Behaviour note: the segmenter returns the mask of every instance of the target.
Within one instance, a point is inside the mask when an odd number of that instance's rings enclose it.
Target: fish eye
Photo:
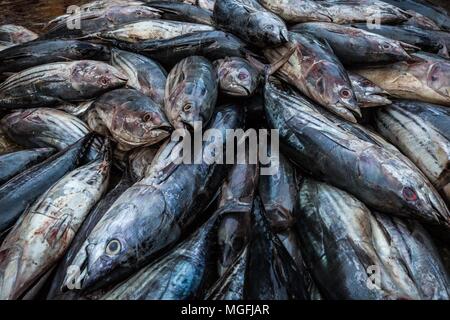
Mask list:
[[[142,119],[144,122],[148,122],[152,120],[153,117],[152,116],[150,113],[147,113],[143,115]]]
[[[370,86],[372,84],[370,80],[366,79],[362,81],[362,84],[368,86]]]
[[[390,44],[386,43],[383,43],[382,47],[385,49],[387,49],[391,48]]]
[[[99,79],[99,83],[104,86],[108,85],[110,82],[110,80],[106,77],[102,77]]]
[[[345,89],[345,88],[340,91],[340,96],[343,98],[347,99],[351,97],[352,95],[351,91],[349,89]]]
[[[248,78],[248,74],[244,72],[240,72],[238,75],[238,79],[240,80],[244,80]]]
[[[137,12],[136,10],[136,15],[139,16],[140,16],[144,13],[140,10],[138,10]]]
[[[404,187],[402,193],[403,196],[405,200],[410,201],[416,201],[417,199],[417,195],[415,191],[412,188],[408,187]]]
[[[274,30],[274,26],[272,25],[268,25],[267,24],[266,29],[271,31]]]
[[[108,242],[108,243],[105,250],[107,255],[112,256],[117,255],[121,250],[121,245],[120,241],[116,239],[113,239]]]
[[[183,111],[185,112],[189,112],[192,108],[192,104],[190,103],[186,103],[183,107]]]

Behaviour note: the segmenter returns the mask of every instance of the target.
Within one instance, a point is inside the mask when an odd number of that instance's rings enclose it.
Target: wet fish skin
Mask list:
[[[294,261],[278,238],[270,230],[269,224],[265,217],[264,208],[259,197],[256,197],[252,213],[253,227],[253,236],[249,246],[249,251],[248,264],[246,272],[246,282],[244,292],[246,299],[253,300],[309,300],[309,295],[306,289],[306,284]]]
[[[448,125],[450,118],[450,111],[444,107],[415,101],[401,100],[397,100],[389,107],[377,110],[374,123],[375,127],[382,136],[395,145],[418,166],[438,190],[442,191],[450,181],[450,129]]]
[[[400,256],[406,263],[408,270],[405,270],[411,277],[418,289],[421,299],[428,300],[448,300],[450,297],[450,278],[436,247],[433,240],[430,235],[421,224],[415,221],[401,219],[378,213],[374,213],[375,218],[385,231],[391,241],[391,245],[396,248]]]
[[[135,181],[139,181],[145,178],[151,171],[151,166],[154,159],[156,155],[160,148],[156,146],[154,147],[146,147],[138,148],[130,152],[128,156],[128,167],[131,175]]]
[[[61,105],[56,108],[69,114],[77,117],[81,119],[83,119],[90,110],[94,102],[94,100],[90,100],[76,104],[72,104],[70,103]]]
[[[299,270],[305,274],[305,269],[300,246],[296,232],[293,228],[295,224],[295,220],[293,212],[297,195],[297,181],[294,168],[287,158],[280,153],[279,158],[278,170],[277,174],[271,175],[261,175],[259,179],[259,184],[258,188],[261,201],[265,211],[265,216],[269,223],[271,231],[279,238],[295,262]]]
[[[436,55],[420,52],[411,55],[419,61],[410,63],[406,62],[399,62],[382,67],[368,67],[358,68],[352,71],[370,80],[396,98],[415,100],[444,105],[450,105],[450,79],[446,76],[450,71],[450,61]]]
[[[442,29],[450,31],[450,18],[447,12],[442,8],[433,4],[428,1],[418,0],[380,0],[382,1],[398,7],[404,10],[410,10],[415,11],[434,21],[437,25],[441,27]]]
[[[22,26],[10,24],[0,25],[0,41],[5,42],[11,43],[11,44],[15,45],[32,41],[38,38],[38,35]]]
[[[212,12],[210,10],[195,6],[186,3],[175,1],[152,1],[149,5],[153,8],[158,9],[161,13],[162,19],[169,20],[182,21],[195,23],[199,23],[212,26],[214,24]]]
[[[98,222],[117,199],[122,194],[136,182],[127,172],[124,172],[120,180],[115,187],[111,190],[101,199],[98,202],[83,222],[75,236],[57,269],[47,296],[47,300],[72,300],[80,298],[80,292],[76,290],[71,290],[63,292],[64,281],[70,269],[71,264],[75,256],[92,230]],[[74,282],[75,283],[77,279],[75,277]]]
[[[108,145],[105,145],[104,154],[98,159],[67,174],[51,187],[26,211],[21,219],[14,227],[0,247],[0,298],[5,299],[17,299],[24,295],[33,285],[33,283],[54,266],[67,249],[83,221],[90,210],[106,191],[111,163],[111,151]]]
[[[255,0],[224,0],[220,1],[216,1],[213,13],[214,19],[217,25],[231,32],[247,42],[259,47],[271,47],[280,45],[288,41],[288,32],[284,21],[274,14],[268,11]]]
[[[164,104],[165,112],[172,126],[176,129],[187,127],[196,128],[198,122],[201,122],[202,126],[206,126],[212,117],[218,96],[218,81],[217,74],[212,64],[206,58],[199,56],[191,56],[179,62],[170,72],[167,78],[165,93],[165,102]]]
[[[354,73],[349,72],[349,77],[358,102],[360,108],[366,108],[377,107],[382,106],[389,105],[393,102],[388,98],[387,92],[382,89],[369,80],[365,78]]]
[[[360,0],[356,1],[350,0],[338,0],[316,1],[310,0],[302,1],[300,6],[298,2],[290,0],[260,0],[260,3],[269,10],[277,14],[288,23],[315,22],[313,21],[328,22],[333,22],[339,24],[343,24],[355,22],[378,21],[383,24],[394,24],[404,21],[408,18],[404,12],[395,6],[389,5],[377,0]]]
[[[14,112],[3,118],[0,122],[0,126],[10,139],[19,144],[30,148],[43,147],[50,147],[58,150],[62,150],[73,144],[85,136],[89,134],[90,130],[85,123],[76,117],[59,110],[47,108],[32,109]],[[89,151],[89,157],[91,160],[95,159],[98,150],[100,150],[100,142],[96,138],[92,145],[93,149]]]
[[[220,215],[220,219],[218,229],[218,245],[219,249],[218,262],[218,273],[221,277],[231,265],[239,254],[248,243],[251,235],[251,212],[258,182],[259,170],[258,165],[244,164],[237,164],[230,168],[227,178],[221,190],[221,195],[216,213]]]
[[[450,47],[450,33],[437,30],[430,30],[410,25],[390,26],[392,25],[380,25],[380,28],[369,29],[367,24],[361,23],[359,24],[353,24],[352,26],[393,39],[413,45],[421,48],[422,50],[441,55],[444,57],[448,57],[448,50]]]
[[[94,60],[108,61],[110,53],[108,48],[99,44],[95,44],[83,41],[75,40],[37,40],[19,45],[0,51],[0,73],[12,73],[17,72],[44,64],[59,62],[65,62],[73,60],[91,59]]]
[[[273,79],[265,86],[265,110],[270,126],[280,130],[280,137],[285,155],[289,156],[303,171],[312,175],[316,178],[332,184],[354,195],[371,207],[379,211],[419,220],[425,223],[439,225],[447,229],[450,225],[450,213],[434,187],[415,165],[390,144],[377,135],[361,126],[344,121],[323,110],[319,109],[310,102],[293,91],[282,87]]]
[[[150,97],[156,102],[162,105],[164,102],[164,95],[167,77],[167,73],[160,64],[147,57],[129,52],[116,49],[111,49],[111,64],[128,77],[127,86],[135,89]]]
[[[338,59],[333,53],[331,49],[315,38],[309,35],[302,35],[297,33],[289,32],[290,41],[287,45],[277,48],[264,50],[264,54],[268,60],[272,63],[276,62],[288,53],[292,46],[296,47],[295,51],[287,62],[278,70],[277,75],[285,81],[291,84],[297,88],[304,94],[330,111],[351,122],[357,122],[356,117],[361,117],[361,112],[357,104],[356,98],[346,71]]]
[[[366,64],[382,64],[391,62],[411,60],[411,58],[407,51],[415,51],[418,49],[411,45],[387,38],[378,34],[348,26],[344,26],[331,23],[319,22],[310,22],[293,26],[290,30],[302,34],[308,33],[325,42],[330,45],[334,53],[344,65]]]
[[[113,45],[121,49],[143,54],[164,64],[172,66],[183,59],[193,55],[199,55],[204,56],[212,60],[223,58],[229,56],[242,57],[249,53],[244,42],[243,42],[231,34],[220,31],[204,31],[185,35],[165,40],[159,40],[145,41],[135,44],[118,41],[110,41]]]
[[[81,28],[71,28],[73,16],[71,15],[63,16],[58,19],[52,21],[47,25],[46,32],[41,38],[44,39],[57,39],[78,38],[103,31],[116,29],[124,24],[151,19],[157,19],[161,17],[159,11],[151,7],[143,5],[131,5],[113,5],[103,8],[88,10],[80,10],[78,17]]]
[[[119,197],[97,224],[75,257],[72,264],[79,267],[81,271],[87,273],[81,284],[82,290],[88,292],[108,285],[124,278],[150,262],[162,250],[177,241],[182,233],[215,196],[226,174],[224,166],[218,164],[176,165],[173,163],[179,156],[178,144],[168,143],[157,155],[150,175],[130,188]],[[242,126],[243,118],[242,110],[235,106],[229,105],[217,109],[209,128],[219,129],[224,135],[226,129],[233,129]],[[108,255],[104,250],[112,243],[119,244],[120,251]],[[216,141],[204,144],[204,148],[223,147]],[[202,156],[197,153],[196,157]]]
[[[19,151],[11,153],[0,155],[0,185],[5,183],[16,175],[38,163],[44,160],[53,154],[55,150],[51,148],[42,148],[40,149],[35,149]]]
[[[213,63],[217,71],[221,91],[231,96],[249,96],[253,95],[257,88],[259,83],[259,73],[249,62],[242,58],[236,57],[228,57],[226,58],[217,60]]]
[[[119,285],[106,295],[103,299],[108,300],[189,300],[201,297],[202,289],[205,285],[209,273],[211,273],[211,268],[213,253],[213,248],[216,242],[215,234],[217,215],[213,215],[208,221],[186,240],[170,251],[164,256],[155,262],[150,264],[128,280]]]
[[[61,151],[42,162],[24,171],[10,180],[5,184],[0,187],[0,205],[2,209],[0,216],[0,233],[4,232],[11,227],[33,201],[37,198],[68,172],[76,168],[82,159],[93,138],[93,135],[88,135],[73,145]]]
[[[158,143],[166,138],[170,135],[171,127],[160,105],[156,103],[149,97],[134,89],[117,89],[106,93],[99,97],[95,102],[93,106],[103,124],[107,128],[109,133],[115,141],[119,143],[119,148],[123,150],[129,150],[137,147],[153,145]]]
[[[403,22],[402,25],[407,26],[412,26],[421,28],[429,30],[433,30],[440,31],[441,29],[434,21],[415,11],[410,10],[406,10],[406,12],[410,17],[407,21]]]
[[[68,62],[50,63],[27,69],[11,76],[0,85],[0,109],[7,110],[14,109],[40,107],[52,106],[66,102],[72,102],[89,99],[96,97],[97,95],[112,89],[124,86],[127,80],[117,69],[105,63],[96,61],[86,60],[77,60],[79,61]]]
[[[117,29],[105,31],[94,34],[94,37],[107,40],[111,39],[133,43],[136,43],[144,41],[173,39],[173,38],[184,35],[204,31],[211,31],[215,30],[214,27],[208,25],[193,23],[155,19],[151,19],[147,20],[124,25]]]
[[[224,300],[228,301],[232,300],[236,301],[240,301],[245,299],[244,294],[244,288],[245,284],[248,254],[248,246],[246,246],[236,258],[234,262],[229,267],[226,271],[206,293],[204,299],[207,300]]]
[[[296,212],[298,219],[297,227],[305,250],[305,258],[318,284],[328,299],[364,299],[374,300],[397,299],[430,299],[433,295],[429,289],[430,284],[426,278],[437,270],[439,275],[434,275],[439,282],[437,292],[445,293],[444,278],[438,264],[434,265],[432,261],[440,261],[432,250],[429,254],[429,239],[422,238],[423,232],[415,233],[402,225],[401,220],[384,216],[389,221],[382,221],[380,216],[374,214],[361,202],[349,194],[329,185],[306,178],[301,186],[297,203]],[[379,285],[372,287],[368,286],[370,267],[376,267],[381,276]],[[410,269],[424,268],[424,278]],[[418,225],[415,221],[410,225]]]

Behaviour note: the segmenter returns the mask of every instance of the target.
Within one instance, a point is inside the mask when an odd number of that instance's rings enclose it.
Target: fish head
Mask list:
[[[112,23],[116,25],[142,20],[156,18],[161,17],[157,10],[153,8],[140,5],[135,6],[113,6],[108,8],[106,12],[106,18]]]
[[[168,108],[168,117],[175,129],[191,128],[195,130],[200,125],[205,126],[210,120],[212,116],[217,98],[217,90],[215,93],[207,89],[207,86],[200,77],[196,82],[182,82],[174,91],[169,98],[169,104],[166,103],[166,111]]]
[[[157,143],[168,137],[171,131],[171,126],[163,112],[158,108],[160,107],[144,110],[137,110],[129,109],[125,107],[123,112],[112,114],[111,124],[109,130],[114,136],[120,142],[133,147],[156,144]]]
[[[221,88],[223,91],[230,95],[237,96],[251,96],[257,88],[258,84],[258,74],[256,70],[251,66],[247,63],[239,60],[233,60],[229,61],[226,61],[218,66],[218,75]]]
[[[428,70],[426,77],[427,82],[428,86],[440,95],[445,97],[449,99],[450,97],[450,77],[448,76],[450,73],[450,63],[438,61],[432,63]]]
[[[262,12],[258,11],[257,13],[251,15],[249,19],[249,30],[257,30],[258,32],[262,32],[262,39],[260,39],[264,45],[275,46],[280,45],[289,41],[289,36],[288,31],[286,25],[283,20],[272,14],[268,12]]]
[[[89,291],[104,287],[123,279],[145,263],[150,255],[161,249],[179,235],[179,229],[169,229],[175,225],[167,219],[168,215],[165,212],[165,203],[164,198],[160,192],[151,186],[141,187],[135,185],[126,191],[105,214],[85,241],[72,262],[71,266],[80,272],[78,282],[80,290]],[[71,278],[67,276],[64,282],[65,287],[69,287]]]
[[[412,59],[412,58],[405,49],[405,48],[413,50],[413,46],[407,46],[409,45],[402,46],[401,42],[395,41],[391,41],[383,39],[374,43],[374,44],[370,51],[373,52],[378,52],[383,54],[387,56],[391,59],[395,61],[408,61]]]
[[[88,97],[95,97],[98,93],[124,86],[128,80],[126,76],[114,67],[102,62],[86,60],[77,61],[72,64],[70,71],[71,79],[71,83],[74,88]]]
[[[322,101],[328,109],[342,117],[352,122],[356,122],[356,117],[362,117],[358,104],[357,99],[349,80],[346,82],[347,77],[334,77],[333,74],[323,74],[317,82],[317,92],[319,93],[319,97],[318,101]]]
[[[424,175],[404,156],[399,152],[393,155],[392,151],[381,149],[375,154],[374,150],[368,148],[360,157],[360,166],[359,171],[365,170],[365,176],[380,186],[380,193],[386,206],[390,206],[390,210],[396,210],[401,214],[407,216],[421,217],[421,219],[433,224],[443,224],[450,227],[450,214],[448,209],[443,201],[435,189]]]

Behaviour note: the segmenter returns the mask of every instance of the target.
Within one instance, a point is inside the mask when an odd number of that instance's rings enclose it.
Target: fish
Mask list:
[[[207,291],[203,300],[214,300],[237,301],[245,300],[244,293],[248,256],[248,244],[236,258],[226,271]]]
[[[109,58],[109,49],[104,46],[83,41],[73,40],[36,40],[9,48],[0,52],[0,73],[9,74],[22,71],[26,69],[49,63],[60,62],[67,62],[73,60],[79,60],[86,59],[107,61]]]
[[[376,110],[374,125],[378,132],[386,139],[401,150],[409,159],[411,159],[441,193],[445,194],[444,188],[450,183],[450,128],[448,124],[450,120],[450,111],[448,108],[423,102],[403,100],[396,100],[391,106]]]
[[[246,42],[258,47],[274,47],[286,43],[289,39],[287,27],[283,20],[260,5],[258,1],[254,0],[222,0],[215,2],[213,13],[214,20],[218,26],[234,34]]]
[[[425,51],[437,54],[445,58],[449,58],[448,52],[450,49],[450,33],[436,30],[430,30],[410,25],[393,26],[387,25],[382,25],[378,28],[368,28],[367,24],[362,23],[352,25],[357,28],[381,35],[385,37],[397,40],[420,48]]]
[[[120,28],[123,24],[132,23],[149,19],[159,19],[161,16],[159,11],[149,6],[141,5],[112,5],[105,8],[86,11],[80,10],[76,17],[77,21],[74,21],[74,16],[70,15],[62,17],[52,22],[47,26],[45,34],[40,38],[44,39],[57,39],[78,38],[100,32]],[[79,23],[79,27],[74,27],[75,22]]]
[[[46,64],[24,70],[11,76],[0,85],[0,110],[7,110],[24,108],[45,107],[53,106],[67,102],[74,102],[93,98],[102,93],[125,85],[127,80],[125,75],[121,74],[117,69],[105,63],[91,60],[80,60],[71,62],[62,62]]]
[[[253,95],[259,84],[259,72],[249,62],[242,58],[236,57],[229,57],[217,60],[213,63],[218,75],[220,90],[224,93],[231,96],[245,97]]]
[[[258,165],[246,164],[236,164],[230,168],[227,178],[222,187],[218,207],[216,212],[220,217],[218,225],[218,246],[219,250],[218,259],[218,273],[221,277],[231,265],[243,249],[248,243],[250,238],[251,222],[251,212],[258,182],[259,170]]]
[[[80,298],[80,292],[77,290],[72,290],[76,288],[78,279],[76,269],[73,269],[71,264],[75,256],[94,227],[120,195],[133,185],[135,181],[129,173],[125,171],[117,184],[99,200],[95,206],[84,220],[56,270],[47,295],[47,300],[72,300]],[[65,280],[67,275],[71,276],[72,291],[71,289],[64,291],[63,288],[66,288],[63,281]]]
[[[116,49],[111,49],[111,64],[128,77],[127,87],[135,89],[148,96],[158,104],[163,105],[164,101],[165,89],[167,77],[167,73],[163,67],[160,64],[153,60],[144,56],[129,52]]]
[[[208,277],[211,272],[211,267],[213,260],[213,249],[216,242],[215,235],[215,228],[218,215],[214,215],[191,236],[161,258],[145,267],[134,276],[120,284],[104,296],[102,300],[189,300],[201,297],[202,289],[208,281]]]
[[[115,141],[119,144],[119,148],[123,150],[129,150],[137,147],[153,145],[159,143],[170,135],[171,127],[160,105],[156,103],[149,97],[134,89],[117,89],[106,93],[99,97],[94,103],[93,107],[112,138]]]
[[[94,102],[94,100],[88,100],[88,101],[77,103],[79,104],[74,104],[70,103],[64,104],[57,107],[57,110],[60,110],[69,114],[77,117],[81,119],[84,119],[85,115],[88,113],[92,106]]]
[[[17,111],[9,114],[0,121],[0,126],[10,139],[19,144],[29,148],[54,148],[60,151],[73,144],[89,134],[90,130],[83,121],[72,115],[56,109],[44,108]],[[95,139],[92,144],[92,148],[88,154],[91,160],[95,159],[97,152],[101,147],[99,139]]]
[[[128,156],[128,167],[131,175],[135,181],[139,181],[145,178],[151,171],[151,166],[159,150],[159,147],[143,147],[132,150]]]
[[[420,49],[410,44],[387,38],[381,35],[364,30],[347,26],[324,22],[311,22],[294,25],[290,30],[302,34],[310,34],[330,45],[334,53],[344,65],[350,65],[361,64],[365,65],[372,64],[382,64],[399,61],[407,61],[412,59],[408,52],[413,52]]]
[[[260,198],[256,197],[252,211],[253,231],[253,235],[249,245],[249,254],[247,266],[244,292],[244,296],[249,300],[309,300],[309,296],[303,278],[294,261],[281,242],[271,231]]]
[[[288,23],[317,22],[331,22],[339,24],[358,22],[376,21],[382,24],[392,24],[399,23],[406,20],[408,16],[404,11],[392,5],[387,4],[377,0],[329,0],[325,1],[303,0],[300,6],[298,2],[290,0],[258,0],[264,7],[278,15]]]
[[[360,108],[369,108],[383,106],[388,105],[392,103],[387,92],[382,89],[369,80],[357,74],[349,72],[349,77]]]
[[[115,283],[126,278],[155,259],[166,248],[179,240],[183,232],[208,205],[215,197],[226,173],[224,165],[202,161],[202,153],[196,153],[193,162],[198,162],[202,164],[176,164],[185,157],[180,158],[179,143],[168,142],[160,151],[156,157],[150,175],[135,184],[121,195],[98,222],[75,256],[72,265],[79,268],[84,277],[80,280],[80,289],[86,293]],[[209,127],[219,130],[223,138],[226,130],[241,127],[243,120],[243,111],[235,105],[225,105],[217,109]],[[203,146],[203,151],[223,149],[222,143],[216,139],[207,141]]]
[[[228,56],[243,57],[250,53],[245,43],[240,40],[232,34],[220,31],[202,31],[184,35],[170,39],[145,41],[138,43],[129,43],[121,41],[111,41],[111,44],[121,49],[145,55],[164,64],[173,66],[181,60],[193,55],[200,55],[212,60],[223,58]]]
[[[111,163],[111,152],[106,142],[104,153],[99,159],[68,173],[52,186],[30,207],[8,235],[0,247],[0,298],[8,300],[21,298],[37,280],[57,263],[69,246],[80,226],[90,210],[106,191]]]
[[[290,40],[289,44],[278,48],[263,50],[265,57],[272,63],[278,61],[282,57],[294,46],[295,50],[287,62],[280,68],[276,74],[283,80],[293,85],[304,94],[330,111],[351,122],[357,122],[357,118],[361,117],[361,113],[347,73],[341,63],[330,48],[315,38],[309,35],[301,35],[297,33],[289,32]]]
[[[214,24],[212,11],[200,7],[181,2],[173,1],[151,1],[150,6],[160,11],[162,19],[166,20],[181,21],[194,23],[198,23],[213,26]]]
[[[405,10],[405,11],[410,17],[406,21],[402,23],[402,25],[407,26],[413,26],[430,30],[433,30],[440,31],[441,29],[434,21],[415,11],[409,10]]]
[[[35,40],[39,37],[36,33],[22,26],[11,24],[6,24],[4,25],[0,25],[0,41],[10,43],[13,45],[21,44]]]
[[[191,56],[180,61],[170,72],[167,78],[165,93],[165,101],[164,106],[165,112],[170,122],[175,129],[180,129],[185,127],[197,128],[198,125],[205,126],[208,124],[213,114],[218,95],[218,81],[217,74],[212,64],[206,58],[199,56]]]
[[[391,96],[402,99],[417,100],[437,104],[450,106],[450,81],[447,76],[450,71],[450,61],[436,55],[420,52],[411,55],[419,60],[415,62],[399,62],[381,67],[367,67],[357,68],[352,71],[368,79],[389,93]]]
[[[55,150],[51,148],[41,148],[37,149],[34,149],[18,151],[4,154],[0,155],[0,185],[5,183],[16,175],[22,172],[36,164],[44,160],[53,154]]]
[[[308,178],[302,181],[295,211],[298,218],[297,229],[304,247],[305,259],[317,283],[327,299],[338,300],[402,300],[431,299],[448,295],[444,270],[441,270],[439,258],[434,252],[433,247],[429,247],[429,237],[422,238],[424,228],[416,227],[418,222],[410,222],[385,215],[374,214],[359,200],[346,192],[325,183]],[[423,268],[423,274],[412,271]],[[429,285],[436,282],[436,288]]]
[[[409,10],[417,12],[433,21],[441,28],[445,30],[450,31],[450,18],[447,11],[441,7],[424,0],[380,0],[382,1],[398,7],[404,10]]]
[[[359,125],[342,120],[315,105],[289,88],[281,85],[274,79],[270,79],[265,86],[265,113],[271,128],[278,129],[284,153],[304,172],[318,179],[331,184],[353,195],[375,210],[386,213],[418,220],[426,224],[442,226],[448,230],[450,226],[450,213],[437,191],[419,169],[397,149],[375,133]]]
[[[77,167],[83,160],[85,154],[88,149],[91,142],[94,137],[92,135],[88,135],[69,147],[53,155],[44,161],[24,171],[8,181],[0,187],[0,207],[2,208],[0,214],[0,234],[5,232],[12,227],[17,220],[32,203],[55,183],[66,174]]]
[[[152,40],[165,40],[172,39],[179,36],[204,31],[212,31],[216,29],[209,25],[193,23],[155,19],[149,19],[147,20],[124,25],[123,25],[118,28],[93,34],[94,38],[107,39],[105,40],[111,39],[133,43]]]
[[[298,269],[304,273],[305,268],[300,245],[295,229],[295,218],[293,212],[297,195],[297,181],[294,167],[284,155],[279,153],[278,172],[273,175],[261,175],[259,179],[259,184],[258,189],[260,198],[265,212],[265,216],[268,221],[271,230],[280,240],[293,259],[296,264]]]

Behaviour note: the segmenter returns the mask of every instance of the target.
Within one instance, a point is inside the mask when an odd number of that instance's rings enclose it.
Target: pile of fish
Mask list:
[[[76,17],[68,14],[52,19],[39,35],[13,24],[0,27],[0,299],[210,299],[214,300],[361,299],[450,299],[450,17],[446,11],[423,0],[245,0],[99,1],[82,5]],[[229,131],[265,128],[272,133],[269,145],[261,137],[243,148],[248,152],[258,144],[277,165],[273,174],[265,174],[268,163],[247,161],[230,163],[205,159],[229,152],[234,140]],[[203,143],[187,150],[181,136],[204,132]],[[277,156],[274,132],[278,132],[281,151]],[[213,128],[216,138],[205,136]]]

